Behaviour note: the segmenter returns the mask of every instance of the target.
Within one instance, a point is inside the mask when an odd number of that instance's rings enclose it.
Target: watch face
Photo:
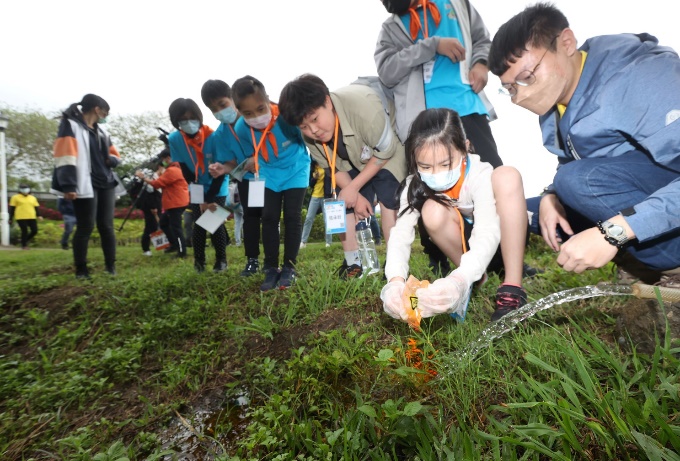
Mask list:
[[[623,227],[618,225],[611,225],[607,230],[607,234],[613,237],[618,237],[622,235],[624,231]]]

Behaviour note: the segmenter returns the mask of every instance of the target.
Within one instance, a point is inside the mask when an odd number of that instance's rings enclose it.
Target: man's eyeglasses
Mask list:
[[[540,65],[546,54],[552,47],[559,35],[553,38],[549,46],[545,51],[535,67],[531,70],[525,70],[519,73],[515,78],[514,83],[510,83],[502,84],[501,88],[499,88],[499,94],[501,94],[512,97],[516,95],[518,90],[518,86],[526,87],[532,85],[536,80],[535,72]]]

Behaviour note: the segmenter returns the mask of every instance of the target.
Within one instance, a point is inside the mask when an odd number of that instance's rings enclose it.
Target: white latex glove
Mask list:
[[[407,313],[405,312],[401,298],[405,288],[405,281],[393,281],[386,284],[381,291],[380,297],[384,304],[383,305],[384,311],[393,318],[405,321],[407,320]]]
[[[458,310],[464,308],[470,286],[465,279],[454,271],[449,276],[438,279],[426,288],[421,288],[416,291],[416,295],[418,298],[418,308],[421,312],[422,318],[431,317],[439,314],[448,313],[454,313]]]

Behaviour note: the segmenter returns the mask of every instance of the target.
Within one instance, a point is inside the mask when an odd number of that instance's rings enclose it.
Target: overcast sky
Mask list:
[[[62,109],[91,91],[109,101],[112,113],[127,114],[150,110],[166,112],[170,103],[179,96],[195,99],[201,107],[200,87],[208,79],[220,79],[230,83],[249,73],[261,80],[274,102],[287,81],[305,72],[317,73],[333,89],[350,83],[361,75],[376,75],[373,53],[381,23],[388,16],[379,0],[228,0],[186,1],[126,0],[111,2],[73,0],[45,1],[7,0],[0,7],[0,103],[50,111]],[[559,0],[552,2],[565,13],[580,44],[593,35],[627,32],[650,32],[664,44],[680,50],[680,29],[670,0]],[[491,125],[504,163],[518,168],[523,175],[527,196],[537,195],[551,180],[557,160],[542,148],[536,117],[498,94],[499,80],[490,74],[487,91],[500,117]],[[472,0],[492,35],[502,23],[534,1],[516,0]],[[216,127],[217,123],[206,108],[203,115],[207,124]]]

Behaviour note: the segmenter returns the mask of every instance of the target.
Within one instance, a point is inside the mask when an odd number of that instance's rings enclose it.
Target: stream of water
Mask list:
[[[445,377],[461,364],[465,363],[477,356],[480,352],[491,344],[493,340],[512,330],[521,322],[539,312],[561,304],[578,300],[602,296],[609,296],[632,295],[631,287],[626,285],[599,285],[574,288],[554,293],[537,301],[531,302],[491,324],[481,332],[477,339],[471,343],[459,355],[442,358],[442,369],[438,377]]]

